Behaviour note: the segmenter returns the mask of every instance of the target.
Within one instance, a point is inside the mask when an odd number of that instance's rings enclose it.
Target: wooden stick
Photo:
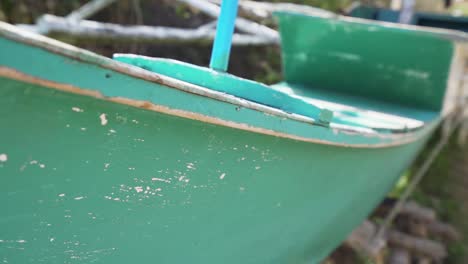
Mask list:
[[[376,242],[374,238],[378,227],[370,221],[366,220],[350,234],[344,243],[347,246],[358,252],[362,252],[367,255],[374,258],[378,256],[382,250],[387,244],[395,248],[403,248],[410,252],[416,253],[421,256],[425,256],[437,260],[441,260],[447,256],[447,252],[444,246],[438,242],[427,239],[420,238],[391,229],[387,231],[387,236]]]
[[[255,35],[259,35],[273,40],[279,43],[279,35],[277,31],[265,26],[255,22],[239,17],[236,21],[236,28],[245,33],[249,33]],[[220,13],[220,9],[218,5],[202,0],[179,0],[177,1],[182,2],[195,8],[212,17],[217,18]]]
[[[411,257],[409,252],[407,249],[399,247],[395,247],[390,249],[390,254],[387,261],[388,264],[411,264]]]
[[[389,230],[388,235],[388,243],[393,246],[406,248],[410,251],[421,255],[430,257],[432,259],[437,260],[441,260],[447,256],[447,252],[444,246],[437,242],[426,239],[417,238],[403,233],[399,231],[393,230]]]
[[[401,209],[400,214],[404,214],[409,216],[409,217],[417,219],[426,222],[430,222],[435,221],[437,217],[436,213],[433,209],[422,206],[417,203],[413,201],[408,201],[403,205]]]
[[[54,34],[63,35],[79,39],[95,39],[103,41],[121,42],[130,41],[136,41],[148,43],[177,42],[181,43],[208,42],[214,39],[215,32],[212,27],[212,23],[202,26],[196,29],[186,29],[167,27],[157,27],[140,25],[134,26],[123,26],[118,24],[104,23],[86,20],[82,20],[76,23],[70,23],[66,18],[49,15],[44,15],[38,20],[36,25],[17,25],[20,27],[45,35],[50,35]],[[234,34],[233,39],[233,44],[242,46],[255,45],[269,45],[278,43],[274,40],[260,36],[241,34]]]
[[[452,241],[459,241],[461,238],[461,234],[452,226],[448,224],[435,221],[428,224],[427,223],[427,228],[429,233],[443,238]]]
[[[331,17],[338,16],[334,13],[326,10],[305,5],[296,4],[292,3],[278,3],[262,2],[246,0],[242,0],[240,3],[240,7],[246,11],[251,13],[259,17],[265,18],[271,18],[273,13],[277,11],[286,11],[317,16],[326,16]]]

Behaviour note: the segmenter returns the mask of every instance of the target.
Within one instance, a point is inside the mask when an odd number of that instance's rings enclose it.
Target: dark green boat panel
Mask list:
[[[467,32],[468,30],[468,16],[455,16],[444,14],[440,14],[424,12],[415,12],[411,21],[411,24],[429,27],[442,28]],[[364,5],[353,9],[349,14],[349,16],[368,19],[372,19],[382,21],[398,23],[400,15],[400,11],[382,8],[373,7]]]
[[[0,152],[5,158],[0,163],[0,208],[2,212],[0,235],[0,260],[10,263],[270,263],[318,263],[371,211],[424,144],[430,131],[414,143],[389,148],[357,149],[307,143],[228,128],[136,108],[11,80],[0,78],[0,139]]]
[[[454,42],[431,33],[373,24],[366,22],[353,22],[336,19],[328,19],[288,13],[278,13],[282,42],[284,74],[287,82],[300,84],[356,96],[361,96],[395,104],[435,111],[441,111],[454,50]]]

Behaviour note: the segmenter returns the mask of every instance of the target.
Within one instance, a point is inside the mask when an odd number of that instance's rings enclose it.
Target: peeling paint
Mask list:
[[[336,57],[343,60],[352,61],[361,61],[362,59],[360,55],[350,53],[340,52],[331,52],[330,51],[329,56]]]
[[[427,72],[412,69],[408,69],[408,70],[403,71],[406,76],[419,79],[425,80],[429,78],[430,76],[431,75]]]
[[[103,126],[107,125],[108,122],[106,114],[102,113],[104,114],[102,114],[99,116],[101,123],[102,127]]]

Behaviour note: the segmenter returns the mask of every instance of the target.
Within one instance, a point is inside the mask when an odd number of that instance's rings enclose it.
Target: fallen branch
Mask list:
[[[441,237],[450,241],[459,241],[461,238],[461,234],[452,226],[451,225],[435,221],[428,224],[427,227],[429,233],[437,236]]]
[[[360,226],[353,230],[353,231],[344,242],[347,246],[351,248],[357,252],[362,252],[369,256],[374,256],[385,246],[384,242],[378,245],[373,244],[372,239],[375,235],[377,231],[376,225],[369,221],[364,221]]]
[[[260,2],[254,1],[244,0],[239,3],[240,8],[245,12],[251,14],[254,16],[265,19],[270,19],[274,12],[281,11],[285,11],[292,12],[309,15],[318,16],[323,16],[332,17],[337,15],[332,12],[326,10],[305,5],[296,4],[292,3],[280,3]]]
[[[389,264],[411,264],[411,256],[408,250],[404,248],[398,247],[390,249],[390,253],[387,262]]]
[[[387,244],[395,248],[403,248],[411,253],[415,253],[416,255],[425,256],[435,260],[441,260],[447,256],[447,252],[444,246],[438,242],[427,239],[420,238],[397,231],[393,229],[388,230],[386,234],[382,239],[376,240],[375,235],[377,232],[377,225],[376,225],[370,221],[366,220],[348,236],[345,242],[345,245],[355,250],[355,251],[364,253],[368,256],[375,258],[380,254],[382,250]]]
[[[255,22],[239,17],[237,17],[235,23],[237,29],[245,33],[262,36],[271,39],[272,41],[279,42],[279,35],[277,31],[265,26]],[[191,6],[212,17],[217,18],[220,13],[220,7],[213,3],[207,1],[201,0],[177,0]]]
[[[410,218],[419,220],[425,222],[431,222],[437,220],[436,212],[432,209],[421,205],[413,201],[408,201],[402,205],[401,209],[397,215],[402,215]],[[397,200],[393,198],[386,198],[381,204],[375,211],[374,214],[379,217],[383,217],[389,214],[390,211],[396,206]]]
[[[184,43],[191,42],[205,42],[213,40],[215,33],[213,28],[214,24],[209,23],[196,29],[187,29],[167,27],[159,27],[139,25],[133,26],[123,26],[118,24],[95,22],[96,21],[83,20],[76,22],[71,22],[65,18],[51,15],[44,15],[37,21],[36,25],[19,25],[19,26],[44,35],[64,35],[69,37],[89,39],[95,39],[113,41],[134,41],[150,43],[173,42],[180,42]],[[233,45],[268,45],[278,43],[274,40],[260,36],[241,34],[233,34]]]
[[[389,245],[397,247],[402,247],[412,252],[425,256],[429,257],[435,260],[441,260],[447,256],[447,251],[443,245],[437,242],[431,240],[419,238],[414,237],[395,230],[389,230],[387,237]]]
[[[413,201],[409,201],[404,204],[401,209],[399,213],[405,215],[407,215],[412,218],[420,220],[426,222],[431,222],[436,220],[436,212],[432,209],[422,206],[417,203]]]

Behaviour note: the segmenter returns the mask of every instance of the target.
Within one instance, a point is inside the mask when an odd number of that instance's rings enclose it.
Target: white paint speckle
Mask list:
[[[44,167],[45,169],[45,164],[39,164],[39,167],[43,169]]]
[[[74,200],[81,200],[85,198],[86,197],[78,196],[80,197],[75,197]]]
[[[53,242],[55,241],[55,238],[51,237],[53,238],[49,238],[51,239],[48,241]]]
[[[351,53],[339,52],[331,52],[330,51],[329,56],[336,57],[342,60],[351,61],[361,61],[361,56],[356,54]]]
[[[430,76],[431,75],[427,72],[417,70],[413,69],[408,69],[404,71],[404,74],[408,76],[409,77],[420,79],[424,80],[429,78]]]
[[[167,183],[171,183],[171,181],[166,179],[158,178],[154,177],[153,179],[152,177],[152,181],[159,181]]]
[[[219,177],[220,180],[223,180],[225,178],[226,174],[227,173],[222,173]]]
[[[7,154],[0,154],[0,162],[5,162],[9,159],[8,158]]]
[[[28,241],[24,240],[18,240],[15,242],[20,243],[25,243]]]
[[[187,163],[187,167],[186,165],[187,169],[194,170],[196,169],[194,163]]]
[[[107,125],[108,121],[106,115],[107,114],[102,113],[104,114],[102,114],[99,116],[101,123],[102,127],[103,126]]]
[[[108,169],[110,165],[110,163],[105,163],[104,166],[105,169]]]
[[[134,188],[137,193],[143,192],[143,187],[141,186],[137,186],[135,187]]]
[[[65,195],[65,193],[62,193],[57,196],[61,197],[64,197]]]
[[[83,127],[79,129],[82,131],[86,131],[87,129]]]
[[[112,133],[116,133],[116,131],[112,129],[110,129],[109,132]]]
[[[72,111],[77,112],[84,112],[84,110],[78,107],[72,107]]]

